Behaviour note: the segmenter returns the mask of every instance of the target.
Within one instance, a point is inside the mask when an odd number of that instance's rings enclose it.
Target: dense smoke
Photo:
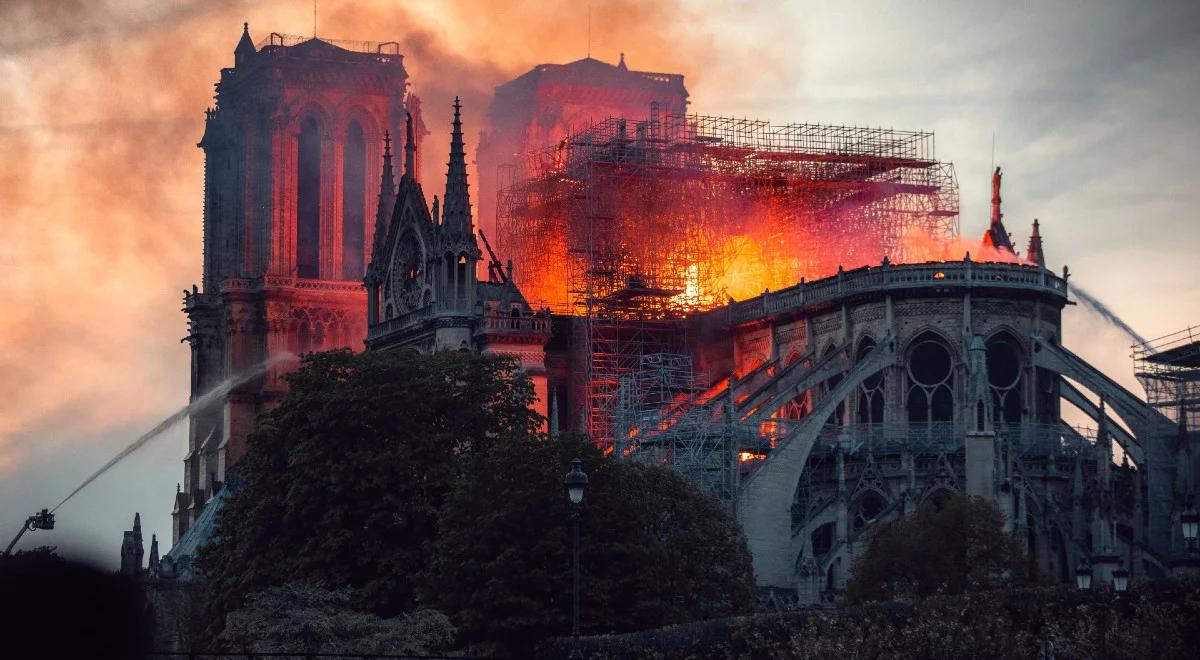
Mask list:
[[[0,474],[14,467],[37,439],[94,436],[118,425],[141,424],[177,407],[187,396],[188,353],[178,341],[187,332],[178,293],[199,279],[203,155],[196,147],[220,68],[232,65],[232,52],[246,20],[256,43],[273,31],[307,35],[313,30],[312,5],[294,2],[80,2],[26,1],[0,3],[0,69],[5,79],[5,101],[0,107],[0,258],[6,272],[0,286],[0,416]],[[462,95],[468,151],[475,149],[493,87],[539,63],[576,60],[587,53],[587,7],[569,3],[399,3],[349,1],[320,3],[317,30],[321,36],[354,40],[399,41],[415,94],[422,96],[428,128],[425,189],[432,196],[442,187],[453,96]],[[695,16],[675,3],[592,2],[592,55],[614,62],[620,50],[638,68],[687,71],[693,90],[732,76],[731,64],[720,62],[711,33],[695,29]]]

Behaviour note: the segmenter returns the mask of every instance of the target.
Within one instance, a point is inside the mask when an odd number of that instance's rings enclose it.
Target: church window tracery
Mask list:
[[[857,422],[867,424],[876,424],[884,422],[884,372],[877,372],[864,380],[859,389],[859,395],[857,405]],[[860,341],[855,362],[860,362],[867,357],[877,344],[871,337],[865,337]]]
[[[1022,416],[1022,374],[1020,352],[1014,339],[1007,333],[1000,333],[987,342],[987,367],[989,386],[992,395],[993,417],[998,423],[1020,423]]]
[[[917,339],[910,350],[907,364],[908,382],[907,401],[908,421],[913,422],[924,422],[929,423],[953,421],[954,415],[953,389],[954,385],[952,357],[948,348],[936,335],[928,334]]]

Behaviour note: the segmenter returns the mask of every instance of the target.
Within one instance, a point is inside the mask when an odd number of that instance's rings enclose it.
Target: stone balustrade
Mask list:
[[[932,289],[969,289],[986,288],[1019,289],[1066,298],[1068,291],[1068,280],[1036,266],[1012,263],[977,263],[966,259],[960,262],[936,262],[894,265],[886,262],[882,265],[841,272],[833,276],[810,282],[803,282],[776,292],[771,292],[727,306],[726,312],[729,323],[735,325],[754,321],[780,313],[833,302],[843,298],[879,291],[904,290],[925,287]]]

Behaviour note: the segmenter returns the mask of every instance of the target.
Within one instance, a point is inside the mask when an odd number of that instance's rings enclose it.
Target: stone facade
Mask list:
[[[295,364],[287,359],[262,369],[268,359],[340,347],[361,350],[366,333],[365,292],[361,282],[369,256],[369,238],[373,233],[384,136],[402,126],[406,110],[415,116],[417,138],[422,134],[418,99],[406,94],[407,78],[402,56],[383,47],[341,46],[318,39],[299,40],[273,34],[260,48],[253,45],[246,27],[235,51],[235,66],[222,70],[216,89],[216,106],[206,112],[205,132],[198,146],[205,151],[203,277],[201,285],[184,294],[192,355],[191,388],[193,401],[232,377],[263,372],[192,415],[183,482],[175,498],[173,542],[179,541],[226,479],[227,471],[245,451],[245,441],[260,414],[285,393],[282,375]],[[415,164],[420,162],[416,141],[411,141]]]
[[[392,187],[390,153],[385,155],[376,235],[366,278],[368,327],[367,346],[371,351],[410,348],[425,352],[444,350],[474,350],[512,355],[534,382],[538,412],[546,416],[549,410],[544,347],[550,335],[550,314],[531,309],[511,279],[511,268],[503,268],[494,254],[490,254],[487,280],[478,280],[476,275],[482,256],[471,211],[459,101],[455,99],[446,187],[441,203],[435,195],[431,209],[415,176],[412,151],[406,151],[404,172],[395,195],[386,194]]]

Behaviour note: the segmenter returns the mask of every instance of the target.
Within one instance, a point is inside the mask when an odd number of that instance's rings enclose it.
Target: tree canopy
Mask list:
[[[443,507],[438,536],[424,580],[424,593],[431,606],[453,613],[466,640],[474,643],[501,642],[508,651],[526,650],[539,639],[568,633],[571,610],[571,508],[562,484],[572,458],[581,457],[590,482],[583,504],[578,507],[581,520],[581,627],[584,633],[629,631],[746,612],[754,605],[753,578],[749,552],[737,525],[727,513],[673,471],[603,457],[585,437],[569,435],[548,440],[521,440],[492,446],[487,453],[468,458],[463,475]]]
[[[432,607],[449,615],[465,641],[525,650],[543,638],[567,633],[571,606],[570,508],[561,483],[572,458],[581,456],[592,483],[582,510],[583,626],[589,632],[633,630],[747,611],[753,605],[753,582],[749,552],[731,516],[672,471],[606,458],[583,436],[548,437],[539,431],[543,419],[531,410],[533,386],[510,358],[458,352],[425,355],[403,352],[353,354],[337,351],[306,356],[299,370],[289,376],[290,391],[250,438],[211,544],[200,553],[211,635],[228,626],[262,619],[263,593],[278,601],[276,588],[299,584],[343,594],[336,605],[392,621],[401,614]],[[257,627],[247,624],[222,638],[229,640]],[[331,626],[363,621],[338,614]],[[318,602],[309,613],[321,617],[326,608]]]
[[[511,358],[456,352],[421,355],[411,352],[373,352],[357,354],[344,350],[305,355],[299,369],[288,376],[290,390],[280,405],[262,418],[261,428],[248,439],[247,454],[236,464],[232,494],[219,518],[215,541],[201,552],[200,564],[207,577],[204,596],[216,627],[221,627],[225,614],[241,606],[247,594],[298,580],[354,589],[353,606],[389,618],[416,606],[413,576],[424,568],[426,544],[433,536],[438,510],[459,469],[459,459],[492,443],[532,438],[542,420],[529,407],[535,396],[530,381],[517,373]]]
[[[1003,530],[1004,516],[995,504],[977,497],[955,496],[940,502],[928,502],[910,516],[877,527],[872,533],[867,550],[854,564],[853,577],[847,588],[847,597],[853,602],[941,594],[954,594],[998,588],[1029,578],[1028,565],[1016,540]]]

